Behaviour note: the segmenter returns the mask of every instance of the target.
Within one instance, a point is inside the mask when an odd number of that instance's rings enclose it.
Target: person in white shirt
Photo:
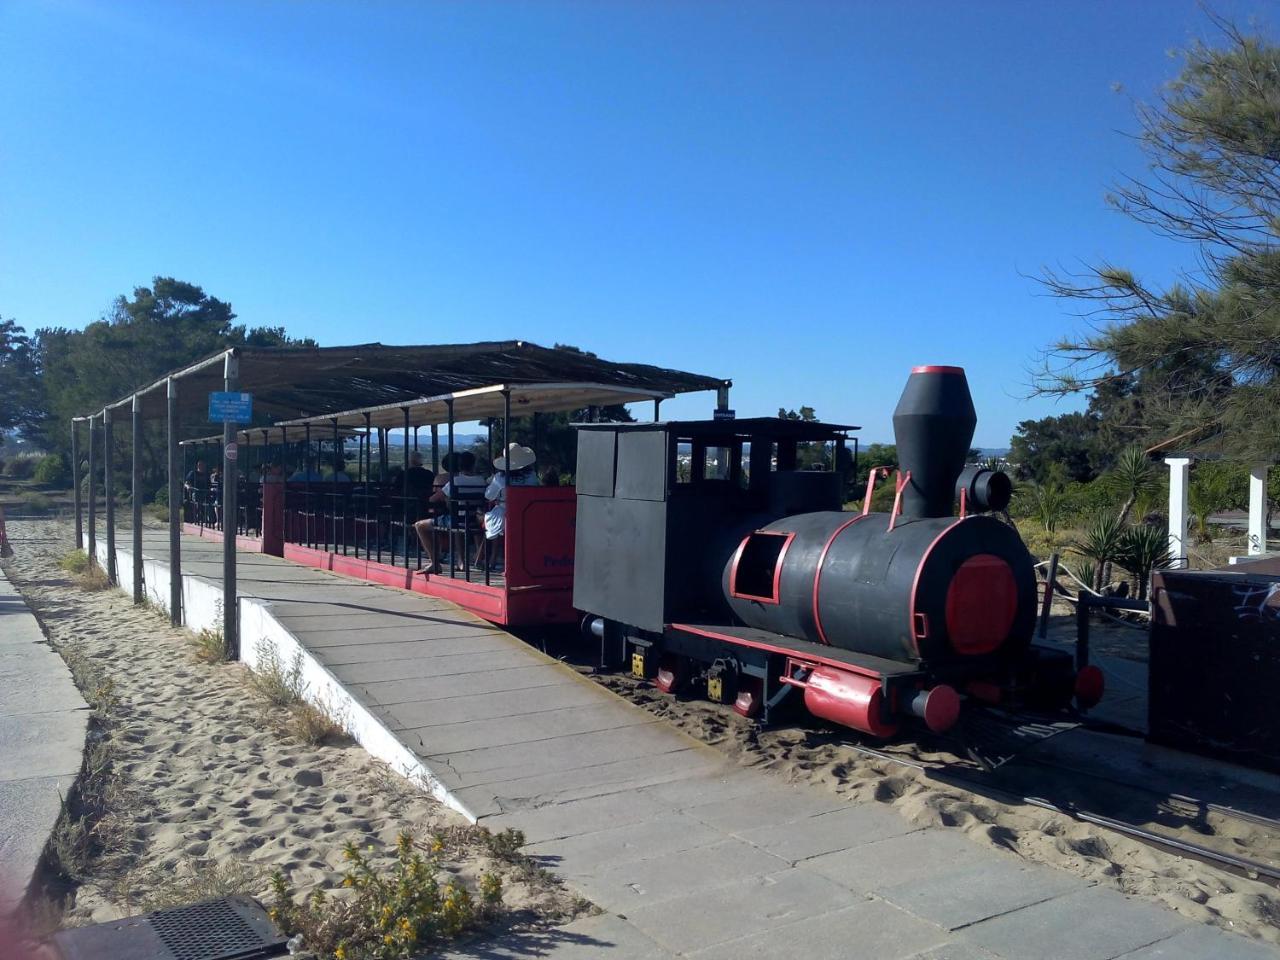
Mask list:
[[[538,486],[536,470],[536,453],[530,448],[514,442],[509,445],[506,454],[495,459],[494,466],[497,471],[484,492],[485,499],[490,505],[484,516],[484,528],[487,552],[490,569],[501,568],[503,553],[503,538],[505,534],[506,490],[508,486]]]

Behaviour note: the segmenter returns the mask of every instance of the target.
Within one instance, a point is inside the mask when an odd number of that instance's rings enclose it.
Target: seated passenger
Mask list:
[[[500,569],[502,564],[503,538],[505,533],[506,491],[507,486],[537,486],[539,481],[535,470],[537,454],[530,448],[514,442],[509,445],[506,455],[495,458],[494,465],[497,472],[485,491],[485,498],[490,504],[490,508],[484,515],[484,525],[486,542],[485,549],[488,556],[490,569]]]
[[[439,487],[430,497],[429,504],[443,509],[441,515],[421,520],[413,525],[422,546],[425,558],[419,572],[440,573],[441,569],[437,532],[452,528],[452,517],[447,508],[456,491],[467,492],[484,491],[485,479],[473,473],[475,466],[475,455],[467,451],[454,453],[452,458],[446,457],[445,472],[435,479]],[[478,528],[474,538],[479,544],[479,533]]]

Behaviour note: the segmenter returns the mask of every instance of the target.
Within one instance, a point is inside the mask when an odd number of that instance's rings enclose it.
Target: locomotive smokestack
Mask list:
[[[893,417],[900,471],[911,473],[911,481],[903,491],[902,516],[910,518],[944,517],[952,515],[956,481],[964,466],[976,423],[976,414],[963,368],[949,366],[918,366],[913,369]]]

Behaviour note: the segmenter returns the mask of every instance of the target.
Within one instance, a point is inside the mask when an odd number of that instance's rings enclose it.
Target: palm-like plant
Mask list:
[[[1126,529],[1120,537],[1115,562],[1134,576],[1137,582],[1137,599],[1146,600],[1152,571],[1166,567],[1171,563],[1167,533],[1159,527],[1142,524]]]
[[[1108,484],[1122,499],[1122,507],[1118,517],[1119,525],[1124,525],[1138,500],[1153,490],[1158,483],[1157,473],[1146,453],[1139,447],[1134,446],[1126,449],[1120,454],[1114,466],[1108,475]]]
[[[1225,471],[1213,469],[1199,469],[1193,471],[1187,489],[1187,498],[1188,506],[1196,522],[1196,532],[1198,541],[1202,543],[1208,542],[1211,538],[1208,521],[1212,514],[1229,506],[1231,498],[1230,478]]]
[[[1120,545],[1125,529],[1119,518],[1108,514],[1103,514],[1095,519],[1085,531],[1084,540],[1073,545],[1077,551],[1094,562],[1095,570],[1092,582],[1092,588],[1100,592],[1109,574],[1109,566],[1117,557]]]
[[[1053,534],[1062,518],[1066,504],[1066,498],[1062,487],[1051,481],[1034,487],[1031,492],[1031,509],[1034,516],[1043,526],[1047,534]]]

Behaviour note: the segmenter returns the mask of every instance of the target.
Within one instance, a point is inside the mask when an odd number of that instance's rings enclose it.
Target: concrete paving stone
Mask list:
[[[541,861],[549,869],[572,875],[597,872],[605,867],[631,861],[665,857],[681,851],[709,845],[724,840],[723,834],[682,814],[671,814],[657,830],[653,823],[631,824],[575,837],[528,845],[523,852]]]
[[[355,642],[359,638],[383,627],[417,626],[421,628],[423,639],[448,638],[493,632],[493,625],[470,622],[458,618],[453,611],[442,611],[438,614],[422,613],[383,614],[374,612],[357,613],[336,610],[326,613],[317,612],[311,615],[274,617],[280,624],[297,636],[314,634],[316,646]]]
[[[456,676],[530,667],[545,662],[509,645],[503,649],[445,656],[434,656],[423,648],[417,658],[386,660],[375,663],[366,658],[364,663],[344,664],[343,674],[354,683],[377,683],[398,680],[409,680]],[[337,667],[326,655],[327,648],[308,647],[326,666]],[[428,645],[433,641],[424,641]]]
[[[61,711],[87,709],[87,705],[75,686],[69,670],[60,656],[48,647],[39,647],[43,655],[16,657],[0,654],[0,716],[10,716]]]
[[[76,774],[79,770],[89,714],[87,710],[0,717],[0,781]]]
[[[557,960],[595,960],[603,954],[614,960],[662,960],[676,956],[660,946],[622,918],[608,913],[585,918],[563,926],[512,933],[497,940],[456,947],[435,955],[445,960],[514,960],[520,958],[553,956]]]
[[[998,852],[984,849],[958,832],[938,829],[924,829],[808,859],[801,864],[802,868],[820,874],[854,891],[871,893],[890,887],[924,879],[956,866],[982,864],[994,859],[1004,859]]]
[[[1121,960],[1274,960],[1280,956],[1280,948],[1247,939],[1216,927],[1197,925],[1181,931],[1166,939],[1123,955]]]
[[[398,736],[413,749],[432,755],[539,741],[581,733],[599,732],[652,723],[654,718],[645,712],[629,708],[625,705],[604,701],[554,710],[486,720],[469,720],[453,724],[440,724],[401,731]]]
[[[981,862],[954,867],[892,886],[879,888],[879,895],[918,916],[952,930],[1079,890],[1089,885],[1086,881],[1050,867],[1022,864],[1015,860],[990,858]]]
[[[20,896],[30,881],[48,839],[60,813],[63,799],[72,788],[76,777],[68,775],[59,777],[40,777],[0,783],[0,877],[15,888],[9,893]]]
[[[583,766],[571,770],[551,772],[542,771],[515,779],[461,787],[454,794],[478,817],[538,807],[546,803],[630,791],[666,782],[709,775],[723,767],[724,759],[708,750],[690,747],[653,757],[644,757]]]
[[[531,773],[539,769],[551,771],[619,759],[657,754],[685,746],[678,734],[661,724],[656,716],[641,714],[648,722],[635,726],[554,737],[536,741],[448,753],[424,754],[426,761],[441,761],[460,774],[484,774],[490,771],[528,768]]]
[[[572,683],[577,679],[571,672],[558,664],[540,664],[538,665],[484,673],[438,678],[422,678],[369,682],[349,681],[346,676],[348,667],[334,667],[331,671],[338,679],[353,686],[373,702],[385,705],[446,698],[457,696],[476,696],[541,686]]]
[[[1036,904],[976,924],[962,931],[961,939],[993,952],[998,956],[1023,960],[1111,960],[1168,937],[1189,926],[1189,922],[1170,911],[1155,905],[1128,899],[1116,891],[1091,889]]]
[[[793,863],[908,833],[917,829],[892,810],[874,803],[862,803],[784,824],[761,827],[745,831],[737,831],[738,836],[776,856]]]
[[[421,657],[437,657],[455,655],[471,655],[509,649],[518,642],[504,634],[494,633],[446,639],[424,640],[419,637],[417,628],[382,628],[378,632],[380,638],[377,642],[353,644],[348,643],[321,647],[309,645],[309,649],[323,662],[330,665],[367,664],[375,668],[387,663],[397,662],[401,667]],[[375,669],[367,680],[394,678],[394,674],[380,677]]]
[[[437,725],[494,719],[596,704],[609,699],[609,695],[592,683],[550,685],[507,691],[500,697],[453,697],[437,700],[427,700],[376,707],[375,711],[394,730],[426,728]]]
[[[1002,960],[987,951],[961,941],[948,943],[912,956],[908,960]]]
[[[574,883],[596,904],[624,915],[641,906],[677,900],[715,886],[779,872],[788,868],[786,862],[736,838],[730,838],[721,842],[655,859],[641,860],[607,866],[595,874],[575,876]]]
[[[763,932],[693,952],[688,955],[704,960],[743,960],[803,955],[806,960],[848,960],[853,957],[880,960],[899,960],[918,955],[921,949],[941,944],[948,938],[946,932],[880,901],[864,901],[801,923],[771,927]]]
[[[678,909],[665,902],[637,908],[626,915],[641,931],[669,949],[691,954],[711,946],[746,937],[852,906],[862,899],[823,878],[791,868],[780,872],[700,891],[682,898]],[[792,940],[792,949],[804,953],[805,949]],[[796,930],[819,926],[822,919]]]
[[[485,819],[485,826],[497,832],[511,826],[522,831],[528,844],[591,833],[632,823],[651,821],[670,814],[670,809],[654,800],[643,798],[633,794],[614,794],[552,804]]]
[[[740,797],[734,797],[685,807],[685,812],[701,821],[727,832],[741,832],[763,827],[786,823],[837,810],[847,806],[847,802],[815,791],[777,783],[761,778],[759,789],[753,793],[749,803],[744,803]]]
[[[712,802],[747,796],[759,791],[761,784],[761,775],[759,771],[742,769],[726,766],[721,776],[682,779],[647,787],[638,792],[654,797],[680,810]]]

